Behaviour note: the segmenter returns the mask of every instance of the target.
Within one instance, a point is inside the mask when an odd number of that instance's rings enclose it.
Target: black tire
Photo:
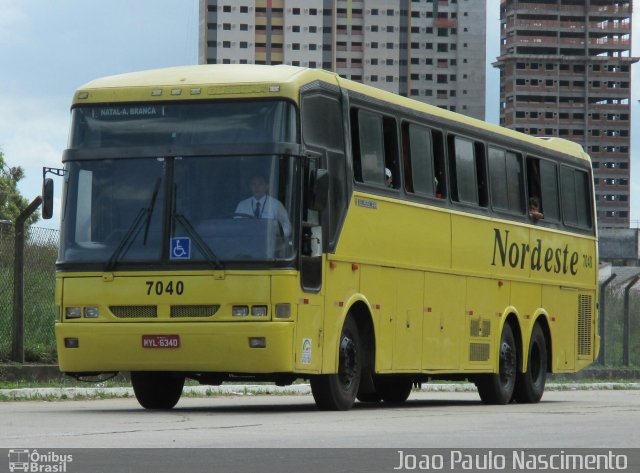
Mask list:
[[[319,409],[324,410],[349,410],[354,404],[360,383],[362,368],[362,347],[357,326],[353,317],[347,317],[343,326],[340,338],[338,372],[337,374],[323,375],[312,377],[310,381],[313,397]]]
[[[378,379],[376,382],[376,388],[382,399],[386,403],[397,403],[395,404],[403,403],[407,400],[411,392],[413,385],[412,381],[400,380],[390,380]]]
[[[365,403],[378,403],[382,401],[382,398],[380,394],[376,391],[372,392],[366,393],[359,393],[357,396],[358,401]]]
[[[535,403],[541,400],[544,391],[547,372],[547,346],[544,334],[539,324],[535,324],[531,337],[528,354],[527,371],[523,373],[518,372],[513,396],[514,400],[520,403]]]
[[[141,406],[146,409],[161,410],[165,410],[172,409],[180,399],[185,381],[185,377],[169,372],[131,372],[131,381],[136,398]]]
[[[501,336],[499,358],[499,372],[495,374],[482,375],[476,380],[476,384],[481,400],[486,404],[505,404],[509,403],[513,395],[517,374],[517,349],[513,332],[508,322],[504,327]]]

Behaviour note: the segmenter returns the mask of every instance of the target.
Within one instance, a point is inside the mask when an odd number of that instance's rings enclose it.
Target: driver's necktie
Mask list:
[[[256,205],[254,210],[254,214],[256,218],[260,218],[260,202],[258,201],[257,200]]]

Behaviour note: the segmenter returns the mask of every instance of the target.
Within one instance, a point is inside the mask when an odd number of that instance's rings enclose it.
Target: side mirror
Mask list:
[[[325,208],[328,201],[329,193],[329,172],[325,169],[318,169],[311,172],[310,179],[309,209],[317,211],[323,211]]]
[[[43,182],[42,193],[42,219],[48,219],[52,218],[53,212],[53,206],[54,184],[53,179],[49,178],[45,178]]]

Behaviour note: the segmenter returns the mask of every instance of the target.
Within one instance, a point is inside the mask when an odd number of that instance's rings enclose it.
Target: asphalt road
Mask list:
[[[480,403],[478,395],[472,392],[414,392],[404,405],[399,407],[358,404],[349,412],[319,412],[310,395],[220,396],[205,398],[183,398],[172,411],[162,412],[145,411],[132,399],[0,402],[0,448],[91,448],[119,447],[130,448],[277,447],[404,448],[620,448],[640,446],[640,390],[612,390],[608,391],[568,391],[546,392],[540,403],[531,405],[486,406]]]

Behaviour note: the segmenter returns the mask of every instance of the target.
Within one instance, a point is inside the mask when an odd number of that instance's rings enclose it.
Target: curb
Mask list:
[[[42,382],[58,380],[69,380],[70,378],[59,370],[58,365],[44,364],[36,364],[0,363],[0,381],[37,381]],[[612,369],[595,367],[597,368],[588,368],[576,373],[569,373],[549,374],[547,379],[551,382],[566,382],[577,381],[586,379],[593,380],[595,379],[604,381],[609,380],[621,380],[640,381],[640,369]],[[113,379],[118,381],[129,382],[129,378],[128,373],[121,372]]]
[[[0,389],[0,401],[27,400],[62,400],[116,398],[134,398],[133,388],[123,387],[106,388],[102,387],[88,388],[68,387],[70,388],[30,388]],[[311,394],[310,384],[299,384],[283,387],[266,384],[264,385],[233,385],[211,386],[185,386],[183,395],[189,397],[236,396],[278,395],[307,395]],[[579,384],[571,383],[551,383],[546,386],[546,391],[577,391],[600,390],[640,390],[640,383],[603,382]],[[477,392],[475,385],[471,383],[459,383],[455,384],[426,384],[413,392]]]

